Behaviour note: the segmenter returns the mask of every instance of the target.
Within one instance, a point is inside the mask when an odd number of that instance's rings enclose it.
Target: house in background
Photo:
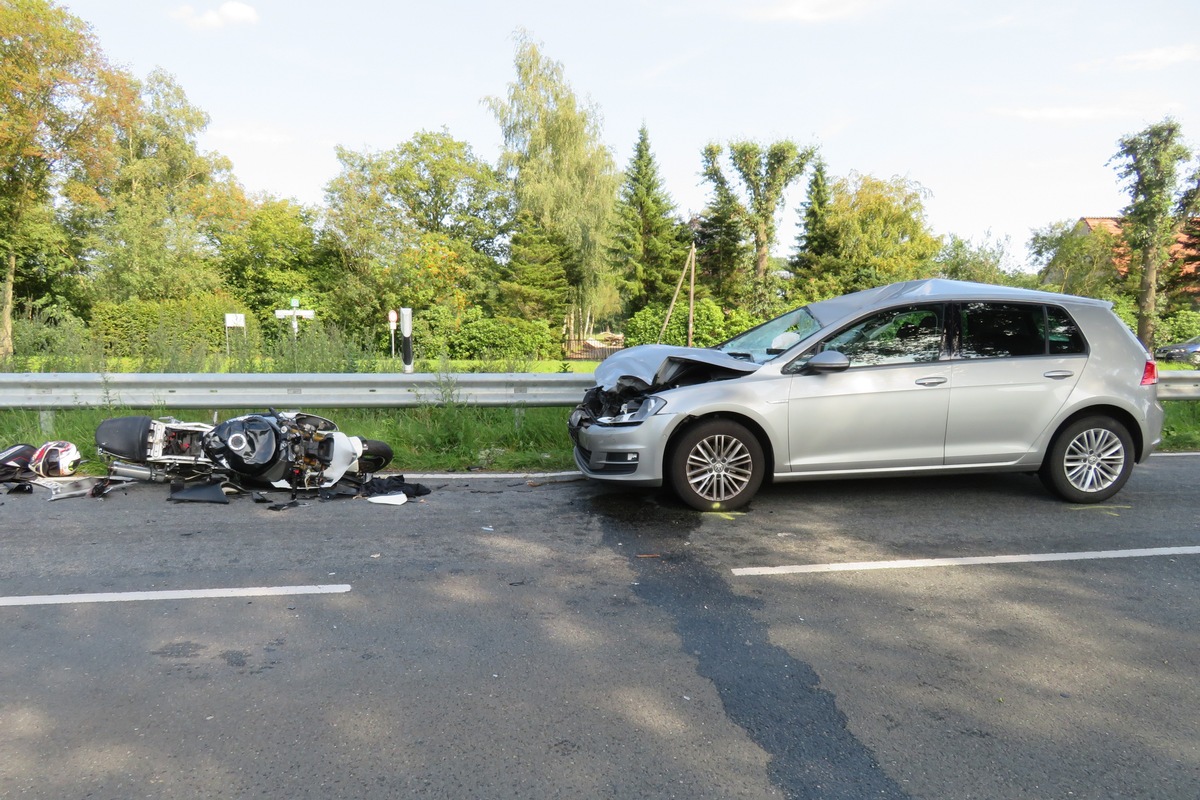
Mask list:
[[[1192,219],[1179,233],[1169,252],[1172,265],[1178,265],[1178,276],[1169,280],[1164,288],[1169,292],[1190,297],[1194,306],[1200,307],[1200,217]],[[1075,232],[1087,235],[1100,229],[1120,239],[1122,218],[1117,217],[1081,217],[1075,227]],[[1115,261],[1116,270],[1123,275],[1128,267],[1128,255],[1123,246],[1119,245]]]

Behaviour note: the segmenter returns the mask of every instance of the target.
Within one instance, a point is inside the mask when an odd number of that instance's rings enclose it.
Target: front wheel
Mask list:
[[[357,461],[356,472],[361,474],[378,472],[385,468],[393,460],[393,450],[387,443],[377,440],[362,438],[363,451]]]
[[[1074,503],[1094,503],[1103,501],[1113,496],[1125,485],[1133,469],[1134,459],[1132,438],[1124,426],[1110,417],[1096,416],[1078,420],[1060,431],[1048,453],[1040,474],[1047,487],[1063,499]]]
[[[766,467],[763,449],[757,438],[744,426],[731,420],[713,419],[694,426],[683,434],[671,451],[667,465],[673,489],[683,502],[694,508],[707,511],[736,509],[748,503],[759,489],[764,478]]]

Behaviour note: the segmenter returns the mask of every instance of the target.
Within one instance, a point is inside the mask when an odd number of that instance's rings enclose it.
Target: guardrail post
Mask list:
[[[53,409],[41,409],[39,412],[39,429],[44,436],[48,438],[52,436],[54,431],[54,424],[55,414]]]

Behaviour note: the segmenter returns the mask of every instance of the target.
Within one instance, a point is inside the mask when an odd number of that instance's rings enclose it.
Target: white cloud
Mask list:
[[[1114,64],[1119,68],[1131,70],[1157,70],[1172,67],[1179,64],[1200,60],[1200,49],[1192,44],[1163,47],[1127,54],[1114,60]]]
[[[810,23],[863,16],[884,4],[882,0],[745,0],[737,5],[737,14],[750,19],[766,21],[786,21]]]
[[[1116,69],[1120,71],[1150,71],[1167,69],[1182,64],[1200,60],[1200,48],[1191,44],[1167,46],[1125,54],[1109,59],[1091,61],[1078,65],[1079,70],[1087,72],[1105,69]]]
[[[211,9],[201,12],[189,5],[182,6],[171,15],[196,30],[207,30],[239,25],[256,24],[259,18],[258,12],[250,5],[234,0],[228,0],[215,9]]]
[[[1129,110],[1113,106],[1050,106],[1048,107],[1002,107],[992,108],[988,111],[997,116],[1033,121],[1054,122],[1071,122],[1090,121],[1119,118],[1129,116]]]

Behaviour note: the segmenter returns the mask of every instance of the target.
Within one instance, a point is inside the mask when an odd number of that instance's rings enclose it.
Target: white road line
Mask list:
[[[1200,546],[1189,546],[1128,550],[969,557],[903,560],[872,562],[855,562],[768,567],[737,568],[732,570],[733,575],[744,576],[770,575],[919,568],[1018,563],[1148,557],[1170,555],[1200,555]]]
[[[229,588],[186,590],[141,591],[113,593],[88,593],[0,597],[0,606],[18,606],[142,601],[147,600],[178,600],[195,599],[345,593],[351,591],[351,586],[346,584],[323,585]]]

